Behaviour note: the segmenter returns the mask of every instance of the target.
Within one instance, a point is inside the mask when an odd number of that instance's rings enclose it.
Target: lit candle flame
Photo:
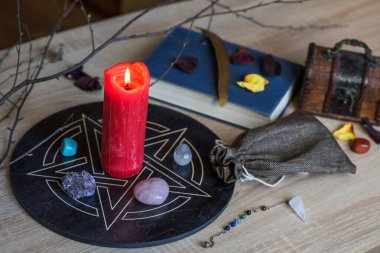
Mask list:
[[[125,77],[125,81],[126,87],[128,87],[130,83],[130,72],[129,68],[126,68]]]

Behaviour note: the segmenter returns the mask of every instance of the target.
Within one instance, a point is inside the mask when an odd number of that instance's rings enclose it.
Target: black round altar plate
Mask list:
[[[13,163],[10,167],[11,184],[17,199],[23,208],[37,221],[51,230],[74,240],[96,245],[114,247],[142,247],[159,245],[175,241],[191,235],[205,227],[217,218],[228,204],[233,192],[234,184],[223,184],[212,171],[208,156],[217,136],[207,128],[193,119],[176,111],[149,104],[146,135],[144,165],[138,176],[126,179],[115,179],[104,174],[100,167],[100,146],[102,127],[102,103],[92,103],[70,108],[50,116],[37,124],[25,134],[16,147],[12,159]],[[140,180],[158,176],[168,182],[170,190],[168,199],[161,206],[150,206],[139,203],[133,196],[133,188]],[[68,172],[78,172],[85,170],[94,175],[97,185],[95,196],[73,199],[62,188],[62,177]],[[181,143],[187,143],[192,150],[193,160],[188,166],[177,166],[173,159],[174,148]],[[78,154],[73,157],[61,157],[60,152],[60,144],[64,137],[74,138],[78,143]]]

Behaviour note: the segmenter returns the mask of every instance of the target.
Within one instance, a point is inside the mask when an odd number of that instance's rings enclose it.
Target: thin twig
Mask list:
[[[213,19],[215,11],[215,9],[213,5],[211,9],[211,14],[209,18],[209,21],[207,26],[207,30],[210,30],[211,28],[211,26]]]
[[[87,24],[89,28],[91,38],[92,50],[93,52],[95,49],[95,47],[94,34],[91,22],[91,14],[89,14],[85,8],[82,0],[79,0],[78,2],[80,6],[80,9],[83,13],[85,17]]]
[[[19,34],[19,40],[17,46],[16,44],[17,57],[17,61],[15,73],[16,73],[13,83],[12,87],[13,89],[16,85],[18,77],[18,73],[20,65],[19,63],[20,63],[21,48],[22,42],[22,36],[23,34],[21,28],[20,9],[20,0],[17,0],[16,3],[17,6],[16,11],[16,15],[18,28]]]
[[[0,117],[0,123],[1,123],[6,120],[10,116],[13,111],[19,107],[18,105],[21,101],[23,99],[24,93],[24,92],[17,98],[16,102],[13,102],[12,100],[11,105],[12,105],[4,115],[1,119]],[[3,94],[1,93],[0,93],[1,96]]]
[[[1,67],[6,58],[8,57],[10,52],[14,47],[15,46],[10,46],[12,47],[7,48],[5,52],[1,58],[0,59],[0,69],[1,71]]]
[[[127,28],[154,8],[153,7],[144,10],[138,14],[125,24],[107,40],[84,58],[78,63],[67,69],[51,75],[46,76],[41,78],[31,79],[27,79],[22,82],[7,93],[0,99],[0,107],[4,102],[5,100],[21,89],[25,86],[29,84],[34,84],[39,83],[60,77],[61,76],[69,73],[77,69],[82,66],[86,63],[102,50],[110,44],[117,41],[117,36],[121,34]],[[203,13],[212,7],[215,3],[212,3],[194,16],[194,17],[186,19],[185,21],[179,23],[179,25],[194,21]],[[166,1],[157,5],[158,6],[167,3]],[[172,2],[174,0],[169,0],[168,2]],[[45,52],[46,55],[46,49]]]
[[[4,164],[3,163],[7,157],[10,150],[10,147],[13,141],[13,137],[18,123],[22,120],[21,115],[21,111],[26,101],[34,87],[34,83],[27,83],[22,87],[25,87],[24,93],[22,94],[17,107],[15,105],[16,111],[15,116],[12,125],[7,129],[9,130],[8,139],[2,154],[0,157],[0,164]],[[41,52],[40,57],[39,64],[37,64],[37,67],[32,75],[32,79],[37,79],[43,67],[47,52],[49,48],[54,36],[58,30],[61,26],[64,20],[71,11],[76,3],[76,1],[65,10],[64,10],[62,15],[54,27],[46,43]],[[32,56],[31,51],[29,53],[29,57],[27,75],[27,80],[32,80],[29,79],[30,75],[30,69],[32,60]],[[29,31],[27,30],[29,38],[30,47],[28,48],[32,49],[32,43]],[[19,14],[17,17],[19,22],[21,23]],[[12,92],[18,86],[16,86],[11,89]],[[15,75],[18,76],[18,67],[17,69]],[[21,53],[20,51],[17,51],[19,57]],[[6,94],[2,98],[6,97]]]
[[[132,34],[126,35],[122,35],[129,27],[157,7],[176,1],[172,0],[164,1],[157,5],[142,11],[126,22],[120,27],[98,47],[95,46],[94,32],[91,23],[91,18],[84,6],[82,0],[75,0],[71,3],[67,0],[64,1],[64,5],[63,12],[55,24],[44,46],[41,50],[37,57],[32,57],[32,47],[30,35],[26,28],[29,39],[29,56],[28,65],[26,70],[20,70],[20,66],[26,62],[20,60],[22,37],[19,0],[17,0],[18,8],[16,17],[18,22],[20,35],[19,41],[16,47],[17,56],[16,73],[12,74],[10,78],[2,81],[0,85],[4,83],[11,78],[15,77],[14,86],[0,97],[0,106],[8,100],[11,104],[11,108],[0,121],[0,122],[7,118],[16,110],[13,122],[9,128],[8,142],[5,147],[5,151],[0,158],[0,168],[8,154],[18,122],[22,119],[21,115],[21,111],[25,103],[35,84],[57,78],[81,67],[109,45],[116,42],[126,41],[134,39],[151,37],[161,35],[165,35],[169,33],[178,26],[189,24],[189,31],[184,41],[181,41],[182,46],[176,57],[178,59],[187,45],[190,32],[195,21],[204,18],[209,18],[207,28],[210,29],[214,16],[230,14],[243,18],[259,26],[266,28],[300,30],[308,28],[317,29],[321,29],[339,27],[335,25],[329,26],[319,26],[311,25],[302,27],[270,25],[256,20],[252,17],[244,15],[249,11],[272,5],[281,4],[299,4],[312,0],[275,0],[256,3],[244,8],[234,9],[224,4],[219,3],[219,0],[206,0],[209,4],[193,15],[171,26],[158,31]],[[45,62],[46,55],[53,40],[54,35],[60,30],[63,22],[77,3],[80,7],[84,15],[90,32],[92,49],[91,52],[76,64],[64,70],[43,77],[39,77]],[[172,69],[173,65],[172,63],[160,78],[150,84],[153,85],[156,83]],[[11,49],[8,49],[4,54],[0,60],[0,68],[8,55]],[[16,78],[24,72],[26,72],[26,79],[19,83]],[[15,94],[19,94],[21,90],[21,94],[14,103],[11,99]],[[35,59],[38,59],[33,72],[31,74],[32,64]],[[216,11],[214,6],[218,6],[224,9],[223,11]]]
[[[72,113],[65,121],[62,125],[62,126],[57,129],[47,136],[36,145],[35,146],[33,149],[29,150],[23,154],[19,156],[5,165],[2,165],[2,163],[0,163],[0,169],[1,169],[6,166],[8,166],[27,156],[29,156],[33,150],[35,148],[39,146],[51,138],[58,133],[63,131],[66,125],[72,120],[74,115]]]
[[[150,86],[152,86],[164,78],[173,67],[174,65],[178,60],[185,48],[188,44],[188,40],[195,20],[193,20],[190,24],[190,26],[186,36],[185,40],[182,44],[182,46],[176,57],[173,62],[171,62],[170,66],[166,70],[160,77],[150,84]]]
[[[272,25],[266,24],[263,22],[258,21],[252,17],[247,16],[243,14],[240,14],[241,10],[234,10],[229,6],[219,3],[217,3],[217,5],[225,9],[229,12],[233,13],[237,17],[239,17],[247,20],[261,27],[282,30],[295,30],[299,31],[307,29],[326,29],[342,27],[341,25],[328,25],[318,26],[314,25],[300,26],[294,26],[290,25],[288,26]],[[272,4],[285,3],[299,3],[303,1],[276,1],[270,3]],[[265,6],[261,4],[259,4],[254,7],[256,8],[261,7]],[[219,15],[219,13],[223,13],[225,12],[220,12],[215,15]],[[249,8],[251,10],[255,8]],[[309,0],[304,0],[307,1],[311,1]]]

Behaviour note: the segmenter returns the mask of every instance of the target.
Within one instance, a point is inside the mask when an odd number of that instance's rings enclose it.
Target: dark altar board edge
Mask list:
[[[39,219],[27,211],[27,210],[19,200],[12,183],[12,190],[15,196],[17,201],[25,212],[31,217],[39,224],[43,225],[43,226],[59,235],[72,240],[90,245],[105,247],[112,248],[141,248],[148,247],[159,246],[177,241],[193,235],[206,227],[216,220],[223,212],[229,204],[232,198],[235,188],[235,183],[231,183],[231,187],[234,189],[231,192],[231,196],[229,196],[228,201],[224,207],[213,217],[211,219],[195,229],[189,231],[180,235],[166,239],[148,242],[138,243],[112,243],[108,244],[104,243],[100,243],[72,236],[68,234],[64,234],[61,230],[56,229],[52,227],[47,223]],[[200,242],[199,243],[199,247],[201,247]]]
[[[189,231],[180,235],[166,239],[148,242],[138,243],[112,243],[108,244],[104,243],[100,243],[72,236],[65,234],[60,230],[54,228],[47,223],[40,220],[26,209],[24,205],[19,201],[20,195],[19,197],[17,193],[14,188],[14,184],[12,184],[11,172],[10,171],[11,166],[9,166],[9,181],[11,185],[12,191],[17,201],[24,211],[38,223],[59,235],[72,240],[90,245],[112,248],[139,248],[148,247],[159,246],[177,241],[183,239],[192,235],[198,232],[203,229],[209,225],[218,218],[229,204],[232,198],[235,188],[235,184],[231,185],[233,189],[231,193],[225,206],[213,217],[211,219],[195,229]],[[103,103],[103,101],[97,101],[93,102],[87,103],[73,106],[53,113],[49,115],[32,126],[19,140],[22,140],[35,126],[39,124],[47,118],[55,114],[57,114],[66,110],[80,106],[96,104]],[[14,149],[12,154],[11,161],[19,157],[14,157],[17,149],[17,147],[20,143],[18,142]],[[151,104],[155,106],[163,108],[167,110],[172,110],[172,109],[162,106],[155,104]],[[181,112],[177,111],[176,112],[187,117],[189,117]],[[211,131],[219,138],[213,131],[206,126],[202,124],[205,127]],[[202,246],[199,244],[200,248]],[[201,124],[200,122],[197,123]]]

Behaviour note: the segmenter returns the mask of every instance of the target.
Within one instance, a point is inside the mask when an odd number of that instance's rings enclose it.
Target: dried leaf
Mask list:
[[[227,103],[228,99],[228,90],[230,75],[229,63],[228,52],[226,48],[222,39],[216,34],[204,29],[199,28],[202,32],[210,41],[213,47],[215,54],[218,70],[218,96],[219,106],[223,106]]]
[[[362,123],[362,125],[366,130],[370,137],[378,144],[380,144],[380,131],[376,130],[373,126],[373,125],[368,118],[365,118]]]
[[[255,60],[253,56],[248,54],[248,49],[246,48],[240,47],[242,48],[238,48],[234,53],[230,55],[229,59],[231,62],[232,63],[236,65],[248,65],[253,64],[254,60]]]
[[[351,122],[349,122],[345,124],[339,129],[334,132],[333,135],[336,139],[343,140],[353,140],[356,138],[355,135],[353,127],[353,123]]]
[[[196,57],[186,56],[182,56],[175,59],[174,58],[173,64],[175,65],[172,65],[178,69],[191,74],[196,68],[198,64],[198,60]]]
[[[274,60],[272,55],[269,54],[265,56],[264,60],[263,58],[262,68],[262,72],[264,75],[271,76],[276,76],[281,74],[281,64],[278,62],[277,62]]]

